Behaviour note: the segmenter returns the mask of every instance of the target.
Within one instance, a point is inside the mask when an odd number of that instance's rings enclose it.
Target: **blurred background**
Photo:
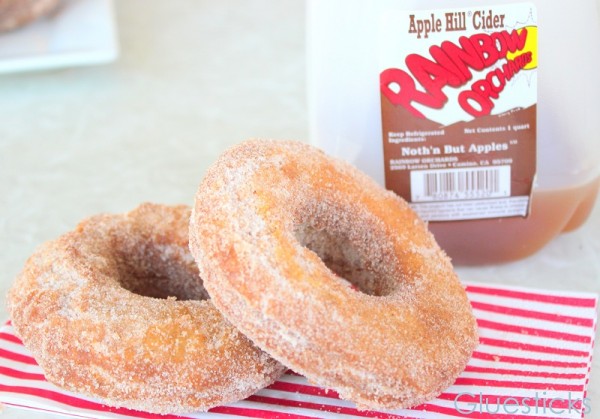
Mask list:
[[[3,299],[14,278],[36,246],[73,228],[83,217],[102,212],[125,212],[145,201],[191,204],[202,174],[224,149],[249,137],[308,140],[305,64],[304,0],[253,0],[193,1],[125,0],[103,3],[114,20],[118,43],[112,53],[98,58],[98,65],[0,74],[0,291]],[[559,237],[538,254],[526,260],[505,265],[458,269],[462,279],[583,291],[600,292],[600,210],[598,204],[584,228]],[[589,389],[592,400],[600,400],[598,370]],[[45,49],[43,38],[28,39],[37,48]],[[0,34],[0,73],[2,62],[3,37],[11,35]],[[88,0],[64,0],[63,8],[71,3]],[[1,321],[8,319],[2,303]],[[75,53],[86,47],[75,45]],[[590,47],[600,48],[597,39]]]
[[[114,15],[118,29],[120,56],[115,62],[94,66],[0,75],[0,236],[3,249],[0,256],[2,296],[36,245],[73,228],[81,218],[100,212],[124,212],[144,201],[192,204],[195,191],[206,168],[226,147],[250,137],[307,139],[307,127],[304,76],[304,5],[303,1],[229,0],[223,2],[178,0],[168,1],[127,0],[115,3]]]

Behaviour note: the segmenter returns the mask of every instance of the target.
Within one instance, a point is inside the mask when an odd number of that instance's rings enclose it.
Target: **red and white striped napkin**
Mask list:
[[[15,335],[9,322],[0,329],[0,402],[9,406],[63,414],[74,417],[101,418],[146,418],[169,419],[178,417],[193,418],[230,417],[287,418],[360,417],[385,418],[579,418],[592,416],[596,408],[600,413],[600,400],[592,401],[585,395],[589,378],[596,323],[597,296],[593,294],[555,292],[478,284],[467,284],[467,291],[479,323],[480,343],[467,367],[454,384],[435,400],[412,409],[389,412],[358,411],[352,403],[340,400],[335,392],[311,385],[302,377],[290,372],[272,385],[243,401],[215,408],[209,412],[180,416],[166,416],[108,407],[97,401],[64,391],[45,381],[43,372]]]

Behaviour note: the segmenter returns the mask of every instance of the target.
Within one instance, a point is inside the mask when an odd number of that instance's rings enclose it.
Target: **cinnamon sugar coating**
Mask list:
[[[190,224],[190,246],[214,305],[238,328],[259,346],[281,362],[321,386],[335,389],[342,398],[355,402],[359,408],[380,409],[407,408],[434,398],[450,385],[463,370],[478,341],[476,325],[470,304],[448,258],[438,246],[426,226],[402,199],[381,187],[349,164],[329,157],[313,147],[298,142],[250,140],[226,151],[208,171],[198,190]]]
[[[158,413],[181,413],[207,409],[217,405],[245,398],[273,381],[286,369],[255,346],[224,319],[207,298],[195,264],[188,250],[188,223],[191,210],[187,207],[143,204],[132,212],[120,215],[98,215],[82,221],[75,230],[41,246],[29,259],[8,295],[8,307],[16,333],[41,366],[48,381],[68,390],[100,398],[105,404]]]

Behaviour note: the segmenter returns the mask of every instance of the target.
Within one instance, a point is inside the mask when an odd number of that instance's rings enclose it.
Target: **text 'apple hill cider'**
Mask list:
[[[427,220],[437,240],[457,264],[494,263],[519,259],[535,252],[562,231],[572,230],[583,223],[592,209],[600,184],[600,79],[596,75],[600,65],[600,26],[596,0],[581,0],[568,5],[558,1],[532,2],[496,1],[493,5],[472,1],[411,1],[311,0],[308,7],[308,73],[311,141],[329,153],[346,159],[407,200],[420,217]]]

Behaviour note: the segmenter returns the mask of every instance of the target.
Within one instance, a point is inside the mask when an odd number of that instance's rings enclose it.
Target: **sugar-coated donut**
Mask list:
[[[208,171],[198,190],[190,224],[190,246],[213,303],[230,321],[259,346],[280,361],[318,385],[335,389],[342,398],[355,402],[359,408],[388,409],[414,406],[433,398],[450,385],[463,370],[478,341],[476,325],[470,304],[448,258],[439,248],[426,226],[402,199],[388,191],[348,164],[329,157],[311,146],[296,142],[251,140],[227,150]]]
[[[10,31],[26,25],[41,17],[50,13],[57,8],[60,0],[0,0],[0,32]]]
[[[42,367],[48,381],[69,390],[100,398],[105,404],[158,413],[180,413],[201,410],[246,397],[274,381],[286,369],[255,346],[224,319],[208,299],[199,277],[196,265],[188,250],[188,226],[190,211],[189,207],[143,204],[132,212],[120,215],[98,215],[81,222],[75,230],[45,244],[31,256],[9,293],[8,307],[16,333]]]

